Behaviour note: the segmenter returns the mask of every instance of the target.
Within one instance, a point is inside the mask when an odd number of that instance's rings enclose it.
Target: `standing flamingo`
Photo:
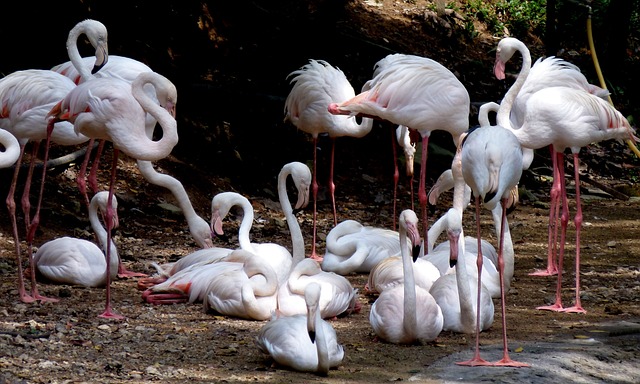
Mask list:
[[[56,283],[78,285],[88,287],[95,287],[104,286],[107,281],[106,273],[107,269],[105,258],[107,243],[107,234],[98,216],[98,209],[103,213],[107,211],[108,191],[103,191],[94,195],[91,201],[89,213],[90,223],[100,242],[100,248],[90,241],[66,236],[51,240],[40,246],[34,256],[34,262],[38,271],[47,281],[51,281]],[[110,245],[112,258],[110,268],[111,279],[115,278],[117,273],[117,249],[112,240]],[[117,207],[117,200],[114,196],[111,207],[114,211],[114,228],[118,226]]]
[[[523,122],[521,127],[514,126],[509,118],[511,109],[520,90],[528,77],[529,71],[524,64],[518,77],[503,99],[500,109],[507,112],[498,111],[498,124],[512,131],[523,148],[538,149],[552,144],[554,152],[554,182],[559,179],[562,203],[560,247],[558,253],[558,279],[555,304],[548,306],[543,306],[538,309],[583,313],[587,312],[581,307],[579,266],[580,254],[580,236],[582,221],[582,210],[579,189],[579,152],[581,147],[597,142],[611,139],[637,141],[634,130],[624,116],[604,99],[585,90],[567,87],[547,87],[532,94],[525,104]],[[575,304],[567,309],[562,306],[561,299],[562,266],[568,216],[568,205],[564,177],[564,151],[568,148],[572,151],[574,161],[576,192],[576,214],[574,218],[576,229],[576,295]],[[503,69],[503,62],[500,58],[501,52],[496,52],[497,57],[494,70],[498,76]]]
[[[517,81],[521,82],[522,86],[518,91],[512,106],[507,103],[498,109],[497,124],[506,124],[505,120],[510,120],[515,127],[522,127],[527,101],[534,93],[544,88],[556,86],[563,86],[586,91],[604,99],[608,99],[609,91],[589,83],[578,67],[571,63],[556,57],[539,58],[532,66],[530,52],[524,43],[515,38],[507,37],[500,41],[497,48],[494,70],[496,78],[502,81],[505,77],[505,65],[517,51],[522,56],[522,65],[520,74]],[[557,246],[557,225],[559,213],[558,197],[561,191],[559,178],[554,177],[550,195],[551,199],[548,232],[548,253],[546,269],[532,272],[531,275],[540,276],[548,276],[557,274],[557,262],[556,258]],[[523,148],[525,170],[528,169],[533,159],[533,150],[529,148]],[[557,167],[555,152],[552,146],[550,146],[552,164],[554,175]],[[483,109],[487,104],[481,106],[481,115]]]
[[[278,364],[303,372],[313,372],[326,376],[331,368],[339,366],[344,357],[344,349],[342,345],[338,344],[336,332],[329,322],[323,320],[320,314],[319,304],[321,295],[321,286],[316,283],[310,283],[305,287],[304,296],[307,313],[291,316],[274,317],[261,328],[256,338],[256,344],[261,351],[267,354]]]
[[[13,72],[0,80],[0,126],[14,136],[19,142],[20,150],[6,202],[12,222],[18,269],[18,288],[20,300],[27,303],[36,300],[58,301],[40,295],[37,289],[32,250],[33,239],[40,219],[39,215],[47,166],[43,167],[40,192],[33,219],[31,217],[31,205],[29,200],[31,181],[40,143],[43,139],[47,140],[44,157],[44,164],[48,159],[49,140],[61,145],[77,145],[87,141],[88,137],[74,131],[72,124],[64,121],[48,128],[45,116],[53,106],[75,88],[75,84],[69,79],[53,71],[32,69]],[[14,198],[20,167],[26,146],[29,141],[33,142],[30,164],[21,201],[26,228],[27,251],[31,274],[31,295],[26,294],[22,271],[22,257],[16,217],[16,206]]]
[[[313,222],[313,234],[311,258],[321,261],[322,257],[316,253],[317,197],[318,189],[317,176],[317,153],[318,135],[326,133],[331,138],[332,144],[328,187],[332,202],[334,225],[337,225],[337,216],[335,200],[335,186],[333,181],[334,167],[335,141],[337,137],[347,136],[360,138],[369,133],[372,127],[373,121],[367,118],[358,123],[355,117],[347,116],[335,116],[327,112],[327,105],[333,101],[342,102],[355,96],[355,91],[341,70],[322,60],[310,60],[308,64],[290,73],[287,78],[291,78],[292,88],[285,102],[285,120],[289,121],[299,129],[312,135],[314,151],[313,180],[312,184],[314,205]]]
[[[520,143],[514,134],[500,126],[485,126],[474,130],[465,135],[461,144],[461,169],[465,182],[471,189],[475,198],[478,247],[477,265],[478,271],[478,287],[477,306],[478,310],[476,326],[476,350],[473,359],[458,364],[471,366],[482,365],[492,365],[518,367],[524,367],[529,365],[515,361],[510,358],[508,353],[506,321],[505,276],[504,244],[507,204],[510,200],[512,189],[518,185],[523,169],[523,155]],[[485,207],[492,210],[500,203],[502,210],[499,233],[498,270],[500,279],[503,339],[503,358],[495,363],[488,363],[479,356],[479,335],[482,267],[483,263],[481,248],[480,199]]]
[[[123,56],[109,55],[107,61],[107,29],[100,21],[88,19],[78,23],[70,30],[67,41],[67,49],[70,60],[51,69],[70,78],[77,84],[95,77],[118,78],[131,84],[141,72],[152,72],[152,68],[137,60]],[[209,248],[213,245],[208,223],[196,214],[188,195],[182,183],[172,176],[160,173],[155,170],[151,162],[138,159],[137,164],[141,174],[149,182],[169,189],[173,194],[187,221],[190,232],[197,245],[202,248]],[[77,44],[77,39],[82,35],[86,35],[96,51],[96,57],[81,57]],[[88,151],[78,177],[78,186],[88,202],[84,177],[89,157],[90,151]],[[93,164],[89,178],[92,189],[97,190],[95,175],[104,140],[96,152],[96,159]],[[145,92],[154,100],[169,110],[175,107],[166,100],[158,100],[152,85],[145,85]],[[151,113],[147,113],[145,126],[148,138],[151,139],[157,122]],[[92,66],[95,67],[95,63],[100,61],[104,55],[106,62],[96,73],[91,73]],[[119,267],[119,274],[126,276],[139,276],[140,274],[128,272],[120,262]]]
[[[391,343],[402,344],[408,344],[435,340],[442,330],[443,324],[443,316],[442,311],[429,291],[416,285],[414,280],[412,256],[406,242],[408,236],[414,249],[420,245],[418,225],[419,220],[413,211],[404,209],[399,218],[399,228],[404,277],[403,282],[393,287],[383,290],[371,307],[369,321],[377,337]]]
[[[96,78],[82,83],[72,90],[68,95],[52,108],[48,115],[50,125],[58,121],[68,120],[74,124],[75,130],[95,139],[112,141],[114,147],[109,196],[110,202],[114,192],[118,156],[120,151],[131,157],[148,161],[154,161],[167,157],[178,141],[176,117],[157,104],[144,92],[143,87],[147,84],[153,85],[160,100],[173,100],[177,100],[177,91],[174,85],[166,78],[154,72],[145,72],[140,74],[132,84],[117,79],[107,78]],[[145,121],[147,112],[153,114],[163,129],[162,139],[154,142],[148,138],[145,131]],[[113,209],[108,205],[105,217],[108,236],[107,244],[111,242],[111,230],[113,226]],[[109,280],[107,286],[107,302],[105,310],[101,317],[112,318],[123,318],[111,311]],[[111,255],[107,247],[107,263],[108,269]]]
[[[423,228],[425,241],[428,240],[428,227],[427,196],[425,186],[428,142],[430,134],[433,130],[444,130],[450,133],[457,148],[460,135],[468,129],[469,123],[470,101],[469,94],[464,86],[451,71],[434,60],[414,55],[392,54],[379,61],[376,65],[378,69],[374,72],[375,76],[365,84],[363,92],[347,101],[333,100],[328,109],[334,115],[360,115],[380,118],[418,131],[422,138],[422,150],[419,191],[418,192],[422,213]]]

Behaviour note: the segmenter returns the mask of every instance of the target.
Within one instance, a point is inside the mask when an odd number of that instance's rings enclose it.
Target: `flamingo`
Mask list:
[[[319,302],[319,310],[322,318],[332,318],[352,310],[357,312],[360,308],[357,299],[357,291],[345,277],[332,272],[323,271],[320,264],[317,260],[305,257],[304,239],[301,230],[286,192],[286,179],[291,176],[299,191],[296,209],[306,206],[308,202],[308,194],[312,176],[310,170],[305,164],[298,162],[292,162],[284,166],[278,177],[279,201],[287,221],[292,241],[293,257],[292,263],[286,279],[280,286],[278,290],[278,314],[282,316],[291,316],[305,313],[304,295],[305,287],[312,282],[320,284],[322,288],[322,292]]]
[[[333,181],[334,167],[335,139],[344,136],[360,138],[369,133],[372,127],[373,121],[367,118],[358,123],[355,117],[335,116],[327,112],[327,105],[334,100],[340,102],[355,97],[355,91],[342,71],[323,60],[309,60],[309,63],[290,73],[287,77],[293,86],[285,102],[285,121],[289,121],[299,129],[312,135],[314,152],[313,179],[312,183],[314,204],[312,249],[310,257],[321,261],[321,257],[316,252],[317,199],[318,185],[316,177],[317,173],[317,153],[318,135],[327,133],[331,139],[331,157],[328,187],[332,202],[334,225],[337,225],[337,216],[335,200],[335,186]]]
[[[5,130],[0,128],[0,145],[4,148],[0,152],[0,168],[6,168],[11,166],[16,163],[19,157],[20,153],[20,146],[15,136],[9,132]]]
[[[579,191],[579,152],[582,147],[596,142],[614,139],[619,141],[628,140],[634,143],[638,140],[634,131],[624,116],[604,99],[584,90],[567,87],[546,87],[532,94],[526,102],[522,126],[514,127],[506,112],[498,113],[498,124],[512,131],[523,148],[538,149],[552,144],[554,153],[554,183],[558,180],[560,184],[559,194],[562,198],[562,203],[560,247],[558,253],[558,278],[555,303],[549,306],[542,306],[538,309],[558,311],[585,313],[580,300],[580,279],[579,275],[580,253],[580,237],[582,221],[582,210]],[[568,147],[572,152],[575,171],[576,197],[576,214],[573,219],[576,229],[576,298],[573,306],[564,309],[561,299],[562,267],[567,224],[569,219],[567,196],[564,181],[564,152]],[[527,78],[529,72],[527,66],[523,65],[518,77],[501,102],[501,110],[510,111],[520,90]],[[502,53],[498,51],[494,71],[498,76],[503,70],[503,61],[499,58]],[[550,216],[552,223],[555,218],[553,210]]]
[[[78,23],[70,30],[67,41],[67,49],[70,60],[55,66],[51,69],[70,78],[77,84],[95,77],[117,78],[130,83],[142,72],[152,72],[152,68],[137,60],[126,57],[106,54],[107,48],[107,29],[101,22],[91,19],[87,19]],[[150,183],[169,189],[174,196],[186,219],[191,235],[198,246],[202,248],[211,248],[213,244],[208,223],[196,214],[188,195],[182,183],[172,176],[160,173],[154,169],[153,164],[148,161],[137,159],[136,161],[141,174]],[[97,52],[95,57],[81,57],[77,44],[78,37],[85,34]],[[88,151],[84,161],[78,179],[79,187],[88,202],[84,177],[90,151]],[[97,189],[95,174],[97,170],[97,164],[104,142],[101,142],[90,175],[90,180],[93,190]],[[145,123],[147,136],[151,140],[156,124],[156,119],[148,112]],[[99,70],[92,74],[91,69],[103,55],[106,62]],[[159,103],[153,87],[146,85],[145,90],[149,97]],[[120,262],[119,269],[121,275],[130,276],[140,276],[125,270]],[[163,99],[163,104],[169,109],[174,108]]]
[[[94,195],[90,203],[89,218],[90,223],[100,242],[100,247],[96,246],[93,242],[82,239],[65,236],[51,240],[41,245],[34,256],[34,262],[39,273],[49,281],[61,284],[68,284],[89,287],[103,287],[107,283],[105,253],[101,248],[106,250],[107,240],[107,234],[98,216],[98,210],[105,213],[107,206],[108,191],[101,191]],[[110,261],[110,267],[111,279],[116,278],[118,258],[114,257]],[[117,211],[117,201],[115,197],[112,201],[112,207],[114,211],[114,228],[118,226]],[[111,245],[111,255],[117,257],[117,249],[112,240]]]
[[[6,202],[12,222],[18,270],[18,289],[20,300],[27,303],[37,300],[46,301],[58,301],[57,299],[41,296],[37,288],[32,250],[33,239],[40,220],[39,215],[46,172],[46,165],[43,169],[39,195],[33,219],[31,217],[31,204],[29,199],[32,177],[40,143],[43,139],[47,140],[44,157],[45,165],[48,158],[49,140],[61,145],[77,145],[87,141],[88,137],[74,131],[71,123],[64,122],[48,127],[45,117],[53,105],[75,88],[75,84],[69,79],[55,72],[48,70],[31,69],[13,72],[0,80],[0,126],[14,136],[19,142],[19,154]],[[26,145],[31,141],[33,142],[30,165],[21,201],[26,227],[27,252],[31,274],[31,296],[26,292],[23,278],[21,249],[18,231],[16,214],[15,193],[20,168]]]
[[[410,132],[408,127],[401,125],[395,129],[396,141],[403,151],[405,162],[405,174],[410,177],[411,207],[412,211],[414,208],[414,189],[413,185],[414,169],[414,162],[416,147],[414,143],[412,143]],[[396,222],[397,190],[399,178],[399,172],[397,163],[395,159],[396,155],[395,153],[396,149],[395,143],[393,144],[394,158],[394,178],[393,217],[394,217],[393,224],[393,230],[396,230]]]
[[[402,344],[431,341],[435,340],[442,330],[443,326],[443,315],[442,311],[429,291],[418,286],[415,283],[412,265],[412,256],[406,243],[407,236],[409,238],[413,247],[418,248],[420,241],[418,226],[419,221],[415,213],[411,210],[405,210],[400,213],[399,220],[399,229],[404,276],[404,282],[381,292],[371,307],[369,321],[377,337],[391,343]]]
[[[319,304],[321,293],[321,286],[316,283],[311,283],[306,286],[304,295],[307,313],[293,316],[274,317],[261,328],[255,340],[256,344],[261,351],[267,354],[277,363],[283,366],[292,368],[297,371],[312,372],[326,376],[330,369],[340,365],[344,357],[344,347],[338,343],[336,331],[329,322],[322,319],[319,309]]]
[[[519,78],[522,84],[512,105],[506,104],[497,110],[498,114],[498,124],[504,125],[506,120],[510,120],[515,127],[522,127],[527,101],[534,93],[544,88],[556,86],[562,86],[583,90],[608,101],[609,94],[607,90],[589,83],[578,67],[571,63],[556,57],[538,58],[532,67],[530,52],[524,43],[515,38],[508,37],[500,40],[496,53],[496,60],[494,68],[495,75],[500,81],[505,78],[505,66],[515,52],[519,52],[522,58],[522,66]],[[549,276],[557,274],[556,246],[557,232],[557,224],[559,212],[558,197],[561,191],[559,178],[554,177],[550,195],[551,199],[548,231],[548,244],[547,265],[546,269],[533,271],[530,275],[539,276]],[[533,159],[533,150],[529,148],[524,148],[524,165],[527,170]],[[557,167],[554,148],[550,146],[551,155],[554,172]]]
[[[500,126],[485,126],[474,130],[465,135],[461,144],[461,170],[465,182],[471,189],[475,198],[478,247],[477,263],[478,275],[478,296],[476,330],[476,350],[473,358],[457,364],[474,366],[479,365],[495,365],[500,366],[523,367],[530,365],[515,361],[509,357],[507,342],[506,317],[505,280],[511,281],[509,277],[505,279],[505,270],[504,245],[507,205],[512,197],[511,191],[517,186],[523,170],[523,155],[520,143],[515,135],[510,131]],[[481,358],[479,352],[479,339],[481,288],[483,259],[481,253],[480,198],[485,207],[492,210],[499,204],[502,209],[499,230],[498,268],[500,282],[503,340],[503,358],[497,362],[490,363]],[[512,265],[509,274],[512,275]]]
[[[328,234],[326,240],[326,250],[321,264],[323,270],[340,274],[345,276],[351,273],[369,273],[374,266],[384,259],[400,253],[400,245],[398,241],[399,232],[393,230],[364,225],[355,220],[345,220],[333,228]]]
[[[220,267],[215,265],[234,250],[229,248],[214,247],[214,248],[198,250],[182,258],[175,263],[163,266],[159,270],[160,276],[145,280],[139,287],[146,290],[143,294],[143,299],[147,302],[155,304],[165,304],[189,301],[202,301],[206,295],[205,291],[210,277],[219,272],[217,268],[226,268],[231,266]],[[287,195],[286,183],[287,177],[291,175],[298,192],[297,209],[307,206],[311,176],[308,167],[301,163],[293,162],[283,166],[278,178],[278,191],[280,200],[290,228],[295,225],[299,231],[292,230],[293,254],[304,259],[304,241]],[[222,222],[232,207],[238,205],[242,208],[244,213],[238,234],[240,248],[256,253],[256,249],[265,248],[251,242],[249,235],[253,220],[253,209],[249,201],[243,196],[234,192],[224,192],[216,195],[212,200],[212,225],[214,232],[223,235]],[[288,274],[292,261],[291,254],[280,246],[275,244],[271,244],[276,250],[271,264],[283,280]],[[267,258],[272,259],[271,255],[267,253]]]
[[[357,115],[380,118],[418,131],[422,138],[422,151],[419,189],[418,194],[422,212],[424,238],[428,241],[428,225],[427,198],[425,186],[428,140],[432,130],[445,130],[452,135],[456,147],[458,146],[460,135],[469,129],[470,98],[467,90],[452,72],[436,61],[419,56],[402,54],[391,54],[379,61],[374,72],[374,77],[365,84],[363,92],[346,101],[335,100],[327,107],[332,114]]]
[[[449,244],[449,262],[455,272],[445,274],[433,283],[430,292],[440,307],[443,313],[443,330],[471,334],[489,329],[493,323],[494,317],[494,305],[485,284],[477,284],[479,274],[471,268],[471,263],[466,261],[476,259],[475,255],[465,250],[465,242],[459,240],[463,237],[462,220],[462,213],[456,208],[451,208],[442,216],[446,225],[446,232]],[[478,288],[483,295],[478,296]],[[473,298],[481,297],[479,302]]]
[[[237,249],[223,259],[225,262],[242,263],[242,268],[232,268],[222,273],[218,273],[211,276],[205,289],[206,295],[204,302],[205,310],[212,309],[219,314],[251,320],[269,320],[271,313],[277,309],[277,301],[278,277],[271,265],[271,261],[267,260],[268,255],[261,257],[242,249]]]
[[[76,131],[92,138],[111,141],[114,147],[109,194],[110,201],[114,192],[118,156],[120,151],[131,157],[148,161],[154,161],[166,157],[177,143],[178,139],[174,108],[173,114],[158,105],[142,90],[146,84],[151,84],[159,95],[158,100],[177,100],[177,92],[175,86],[163,76],[154,72],[145,72],[140,74],[132,84],[117,79],[107,78],[95,78],[77,85],[68,95],[52,108],[48,115],[49,124],[67,120],[73,123]],[[145,132],[145,121],[147,112],[152,114],[162,126],[163,136],[159,141],[149,140]],[[111,311],[109,284],[108,280],[107,285],[107,307],[101,317],[118,319],[123,317]],[[111,239],[111,230],[113,226],[113,210],[108,206],[105,215],[108,236],[107,244]],[[109,269],[110,252],[108,247],[107,252],[107,265]]]

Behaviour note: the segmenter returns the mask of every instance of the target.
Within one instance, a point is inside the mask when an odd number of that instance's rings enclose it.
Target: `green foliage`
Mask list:
[[[466,29],[473,28],[473,21],[476,20],[485,23],[489,31],[495,35],[502,36],[508,31],[510,35],[524,35],[530,32],[540,35],[544,30],[545,26],[546,8],[546,0],[499,0],[495,1],[469,0],[463,6],[464,12],[469,18]]]

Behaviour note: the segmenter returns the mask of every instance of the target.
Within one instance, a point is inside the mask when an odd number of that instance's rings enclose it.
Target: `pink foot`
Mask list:
[[[113,312],[109,309],[106,309],[102,314],[97,317],[103,318],[117,320],[121,320],[125,319],[125,317],[121,315],[117,314]]]
[[[455,363],[458,365],[467,366],[473,366],[471,367],[478,366],[493,366],[494,364],[483,359],[479,356],[475,356],[475,357],[469,360],[461,362],[460,362]]]
[[[548,306],[541,306],[536,308],[536,309],[541,310],[547,310],[559,312],[562,312],[564,309],[561,304],[559,304],[558,303]]]
[[[163,305],[184,303],[188,302],[188,298],[186,294],[182,293],[155,293],[149,290],[142,293],[142,299],[146,302],[155,305]]]
[[[157,277],[148,277],[139,279],[137,285],[138,290],[144,291],[151,287],[161,283],[167,280],[167,277],[163,276],[159,276]]]
[[[530,364],[518,362],[511,359],[508,357],[506,357],[495,363],[492,365],[496,366],[513,367],[530,367]]]
[[[148,275],[143,273],[135,272],[127,270],[124,266],[123,266],[119,268],[117,277],[121,278],[140,277],[148,277]]]
[[[553,268],[546,268],[548,269],[541,270],[537,270],[528,274],[528,275],[533,276],[553,276],[558,274],[557,269]]]
[[[310,258],[317,261],[318,263],[322,263],[323,259],[323,257],[316,254],[317,253],[313,253],[308,257]]]
[[[585,310],[580,306],[573,306],[567,308],[561,309],[561,312],[574,313],[582,313],[586,314],[588,312]]]
[[[45,297],[38,294],[34,295],[35,300],[38,300],[42,302],[53,302],[51,303],[59,302],[59,299],[55,298]]]

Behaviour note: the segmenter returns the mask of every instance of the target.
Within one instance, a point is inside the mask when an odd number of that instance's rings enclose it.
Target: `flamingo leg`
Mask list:
[[[423,224],[423,229],[424,233],[423,237],[425,244],[428,244],[428,217],[427,204],[426,181],[426,174],[427,156],[428,150],[429,134],[423,135],[421,149],[422,153],[421,162],[420,177],[420,181],[418,193],[419,201],[421,208]]]
[[[574,306],[563,309],[563,312],[580,313],[586,313],[586,310],[582,307],[580,297],[580,237],[582,221],[582,214],[580,194],[579,167],[579,153],[573,153],[574,165],[574,171],[576,194],[576,214],[574,220],[576,231],[576,257],[575,262],[576,266],[575,277],[576,281],[575,290],[576,294]]]
[[[337,215],[335,199],[335,195],[334,172],[334,164],[335,152],[336,138],[331,136],[331,148],[330,169],[328,187],[332,203],[333,214],[334,222],[334,226],[338,225],[337,224]]]
[[[29,193],[30,186],[33,169],[39,145],[39,141],[35,143],[28,176],[25,186],[25,192],[23,195],[23,204],[26,200],[25,222],[28,223],[26,240],[27,242],[27,252],[29,261],[32,289],[32,297],[37,300],[43,301],[58,302],[59,300],[55,298],[51,298],[40,295],[38,292],[36,280],[36,271],[35,262],[33,256],[33,240],[40,221],[40,212],[44,189],[49,149],[50,145],[50,139],[54,126],[51,122],[47,127],[47,137],[44,157],[43,162],[43,169],[41,179],[38,199],[33,219],[29,221],[30,212]]]
[[[89,184],[93,192],[97,194],[98,188],[97,177],[97,173],[99,166],[99,161],[101,157],[104,147],[106,141],[102,140],[98,144],[90,172],[89,177]]]
[[[88,197],[86,185],[86,178],[85,180],[86,171],[92,150],[95,139],[91,138],[88,143],[84,158],[77,176],[76,183],[80,192],[84,198],[85,204],[88,209],[90,205],[90,201]]]
[[[16,213],[15,192],[19,173],[25,148],[25,144],[20,144],[20,153],[15,165],[12,181],[6,200],[7,208],[12,221],[13,234],[15,246],[18,277],[18,289],[20,300],[25,303],[30,303],[36,300],[26,292],[24,281],[20,241],[19,238]]]
[[[392,126],[391,130],[392,136],[392,150],[394,165],[394,173],[393,178],[394,182],[393,199],[393,226],[392,228],[395,232],[397,225],[396,221],[397,217],[396,211],[397,207],[397,191],[399,179],[399,172],[397,160],[396,139],[396,135],[395,130]]]
[[[481,240],[480,217],[480,196],[475,197],[477,237],[478,247],[477,261],[478,277],[478,284],[476,312],[476,321],[475,344],[475,352],[473,357],[469,360],[455,363],[458,365],[471,366],[492,366],[492,363],[485,360],[480,357],[479,337],[480,331],[480,321],[481,315],[480,311],[481,305],[481,300],[482,284],[481,280],[483,263]],[[460,241],[464,241],[464,239],[460,239]]]
[[[552,160],[553,178],[553,182],[550,194],[550,209],[548,229],[548,257],[546,269],[534,271],[528,275],[534,276],[551,276],[557,274],[558,272],[556,264],[557,242],[557,224],[559,216],[559,209],[558,198],[561,191],[560,182],[560,178],[564,176],[558,173],[557,159],[552,144],[550,147]]]
[[[313,164],[312,187],[313,199],[313,211],[312,248],[310,258],[316,260],[320,261],[323,259],[317,255],[316,250],[317,220],[317,197],[318,193],[317,172],[317,136],[313,136],[313,147],[314,151]]]
[[[111,234],[114,224],[114,213],[112,204],[112,200],[114,191],[117,166],[117,159],[119,150],[115,148],[113,150],[113,161],[111,173],[111,178],[109,191],[107,208],[105,214],[105,223],[107,232],[106,263],[106,302],[104,312],[98,316],[100,317],[110,319],[124,319],[124,316],[114,313],[111,307],[111,270],[110,266],[111,250],[111,244],[112,238]]]
[[[506,209],[507,199],[501,199],[502,213],[502,218],[500,226],[499,253],[498,251],[498,269],[500,281],[501,295],[502,332],[503,340],[503,358],[493,364],[496,366],[519,367],[529,367],[529,364],[515,361],[509,357],[507,336],[506,315],[506,298],[504,286],[504,269],[505,265],[503,253],[504,237],[504,229],[506,218]],[[479,240],[478,248],[480,251],[481,247]]]
[[[566,229],[568,221],[568,206],[564,173],[564,155],[561,151],[556,153],[558,172],[561,177],[559,178],[561,187],[562,209],[561,220],[561,227],[560,246],[558,256],[558,266],[556,294],[555,303],[548,306],[537,307],[537,309],[544,310],[559,311],[563,310],[561,295],[562,283],[563,260],[564,256],[564,246],[566,238]]]

